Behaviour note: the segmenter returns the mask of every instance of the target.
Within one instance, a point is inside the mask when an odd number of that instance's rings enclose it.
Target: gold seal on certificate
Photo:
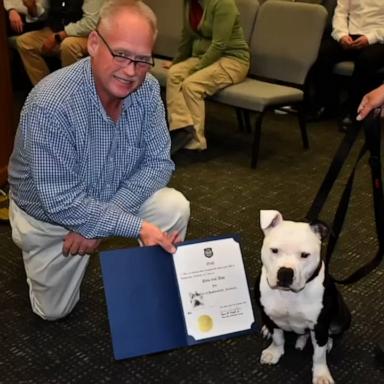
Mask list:
[[[198,323],[198,327],[201,332],[209,332],[213,327],[213,322],[212,318],[208,315],[202,315],[197,318]]]

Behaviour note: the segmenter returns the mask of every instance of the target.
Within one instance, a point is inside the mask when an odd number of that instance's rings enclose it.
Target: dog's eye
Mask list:
[[[271,248],[271,252],[275,254],[279,253],[278,252],[278,249],[276,248]]]
[[[311,255],[309,254],[311,253],[303,252],[302,252],[301,255],[302,258],[306,258]]]

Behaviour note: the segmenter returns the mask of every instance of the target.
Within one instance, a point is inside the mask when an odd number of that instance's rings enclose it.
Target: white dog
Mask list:
[[[260,211],[260,224],[265,236],[261,252],[262,269],[255,288],[256,300],[260,306],[263,324],[262,333],[272,338],[272,342],[262,353],[260,361],[263,364],[276,364],[284,353],[284,331],[297,333],[299,336],[296,343],[296,348],[302,350],[310,334],[314,350],[313,357],[313,384],[330,384],[334,383],[326,362],[326,354],[332,347],[333,337],[342,334],[350,325],[351,315],[335,285],[328,273],[321,257],[321,242],[327,234],[327,227],[321,223],[310,224],[302,222],[285,221],[278,211],[270,210]]]

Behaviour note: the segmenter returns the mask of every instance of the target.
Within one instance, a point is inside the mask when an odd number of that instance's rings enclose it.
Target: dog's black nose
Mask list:
[[[281,267],[278,271],[277,276],[278,281],[278,285],[282,287],[288,287],[292,284],[293,280],[294,272],[292,268]]]

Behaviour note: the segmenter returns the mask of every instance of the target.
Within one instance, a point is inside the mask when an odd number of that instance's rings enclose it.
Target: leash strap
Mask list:
[[[370,154],[369,162],[370,164],[373,190],[374,208],[377,237],[379,242],[379,249],[374,258],[344,279],[332,279],[339,284],[351,284],[359,280],[365,276],[379,265],[383,257],[384,249],[384,202],[381,173],[380,148],[380,119],[372,113],[364,120],[362,125],[364,128],[365,140],[342,194],[335,216],[332,226],[325,257],[325,262],[328,267],[332,253],[335,247],[344,222],[352,190],[356,170],[359,162],[364,155],[368,150]],[[333,160],[326,176],[314,201],[306,217],[311,221],[316,220],[336,179],[345,160],[360,130],[361,124],[356,122],[350,129],[341,144]]]
[[[344,221],[348,207],[353,185],[356,170],[359,162],[366,152],[368,147],[364,144],[361,149],[357,159],[349,177],[339,202],[338,208],[337,208],[329,238],[325,258],[325,262],[328,267],[330,259],[335,247],[342,229]]]
[[[360,131],[361,123],[355,122],[348,130],[339,146],[326,175],[314,200],[306,216],[306,217],[310,222],[317,220],[322,209],[329,194],[336,179],[339,174],[342,167]]]

